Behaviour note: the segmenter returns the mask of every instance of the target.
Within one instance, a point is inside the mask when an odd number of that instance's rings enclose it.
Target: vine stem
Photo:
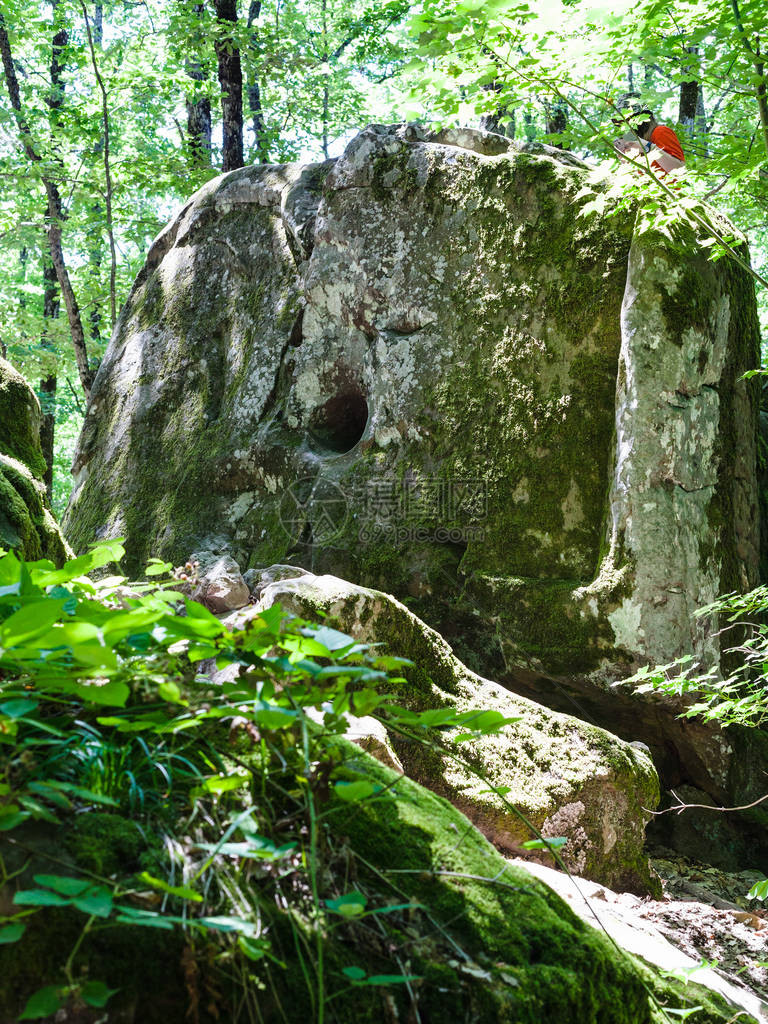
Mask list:
[[[310,828],[309,863],[310,884],[315,912],[315,923],[317,990],[316,1019],[317,1024],[323,1024],[325,1003],[323,931],[321,927],[321,913],[317,872],[319,822],[311,782],[311,769],[309,735],[306,715],[303,709],[299,709],[302,733],[302,744],[307,784],[307,804]]]
[[[69,985],[74,989],[75,983],[72,971],[75,959],[81,946],[91,929],[96,918],[94,915],[91,915],[86,923],[72,949],[63,969]]]

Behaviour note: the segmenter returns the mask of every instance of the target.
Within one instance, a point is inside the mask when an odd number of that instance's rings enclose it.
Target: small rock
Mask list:
[[[246,606],[250,600],[250,592],[236,562],[230,556],[222,556],[206,569],[193,596],[194,600],[199,601],[216,614],[226,613]]]

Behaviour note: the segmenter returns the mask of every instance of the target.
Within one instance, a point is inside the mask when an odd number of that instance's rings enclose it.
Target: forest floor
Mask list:
[[[654,924],[671,943],[695,960],[705,960],[736,984],[745,984],[762,999],[768,1001],[768,910],[761,901],[747,899],[746,895],[753,884],[764,876],[758,871],[731,873],[692,861],[660,848],[650,858],[662,881],[664,896],[662,901],[643,900],[628,894],[622,894],[617,898],[633,908],[637,915]]]
[[[653,849],[650,861],[662,880],[663,897],[659,900],[613,891],[586,879],[570,878],[560,872],[527,860],[521,863],[558,892],[585,921],[608,932],[619,945],[681,980],[689,979],[714,988],[758,1019],[768,1021],[768,907],[746,896],[752,885],[763,877],[758,871],[731,873],[693,861],[665,849]]]

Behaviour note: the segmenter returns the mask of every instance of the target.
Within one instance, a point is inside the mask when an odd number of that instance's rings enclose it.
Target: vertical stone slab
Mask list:
[[[731,260],[711,261],[690,230],[677,226],[681,236],[675,241],[653,229],[636,232],[630,253],[626,288],[621,313],[622,342],[616,405],[617,455],[611,495],[611,559],[614,568],[629,567],[632,581],[627,595],[608,616],[618,645],[642,661],[665,662],[685,653],[697,654],[709,665],[718,662],[718,640],[711,636],[717,625],[708,617],[694,614],[724,592],[749,589],[757,583],[759,536],[756,475],[757,385],[739,378],[759,362],[759,339],[749,276]]]

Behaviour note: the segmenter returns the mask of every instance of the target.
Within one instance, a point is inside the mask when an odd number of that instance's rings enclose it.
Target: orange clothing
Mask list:
[[[668,153],[681,161],[685,160],[684,153],[679,140],[674,131],[666,125],[658,125],[653,131],[650,138],[651,143],[658,148]]]

